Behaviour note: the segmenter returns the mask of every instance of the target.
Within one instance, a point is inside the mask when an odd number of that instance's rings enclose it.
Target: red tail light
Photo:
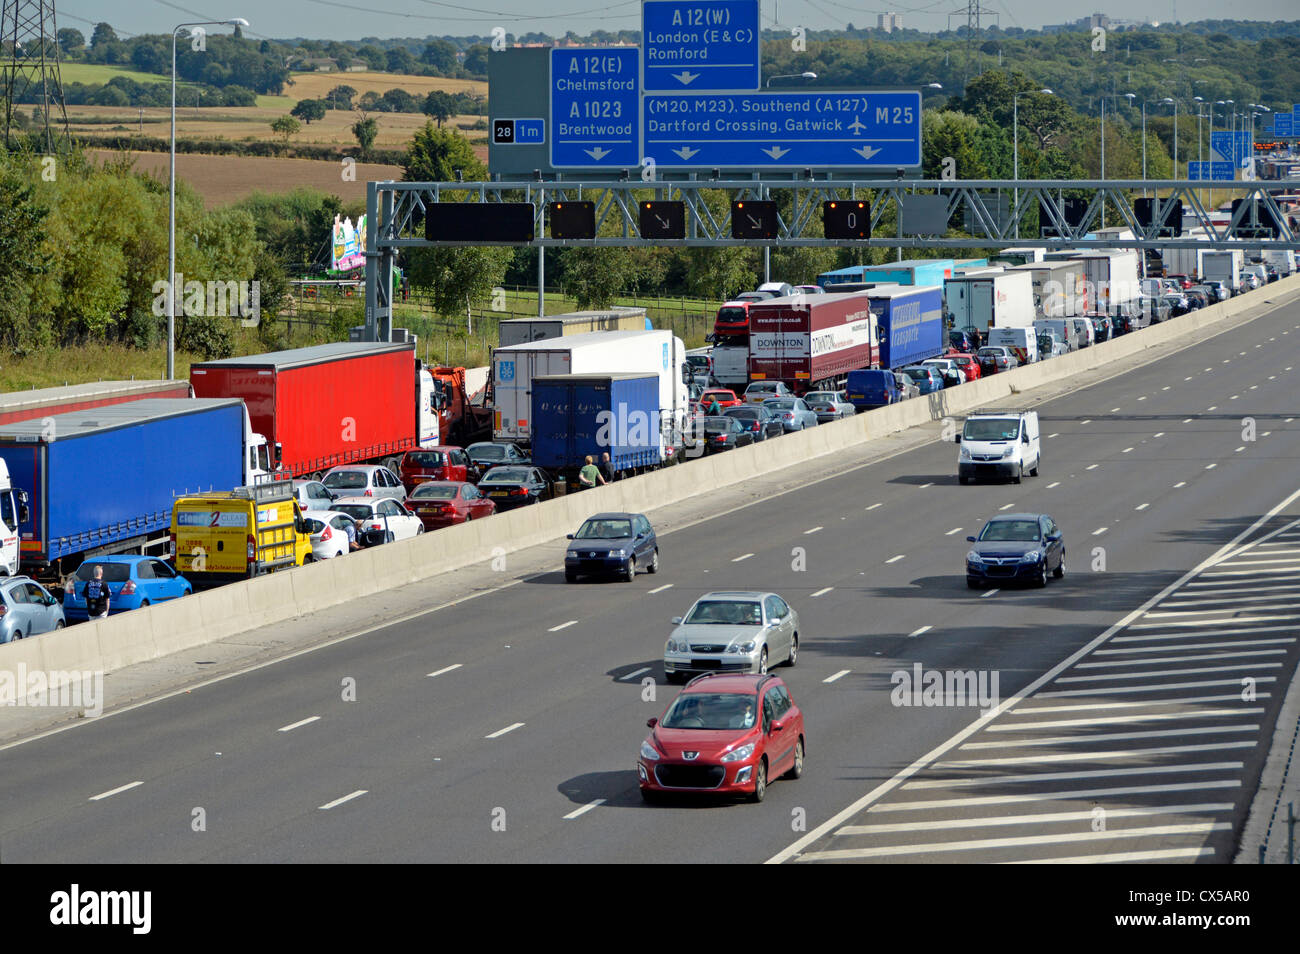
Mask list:
[[[247,547],[246,558],[247,562],[251,564],[256,562],[257,544],[255,535],[249,534],[247,537]]]
[[[528,492],[526,488],[520,487],[515,489],[510,492],[513,495],[527,495]]]
[[[133,595],[136,590],[135,582],[129,579],[123,586],[120,592],[123,595]]]
[[[175,533],[169,533],[169,557],[175,559],[177,552],[177,538]]]
[[[7,607],[2,603],[0,603],[0,618],[6,615],[8,611]]]
[[[327,523],[322,533],[320,539],[323,542],[330,540],[333,536],[331,527]]]
[[[369,489],[367,489],[363,495],[368,497],[373,496],[373,490]]]

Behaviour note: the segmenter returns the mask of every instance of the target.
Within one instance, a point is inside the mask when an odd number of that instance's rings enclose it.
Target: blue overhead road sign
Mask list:
[[[1291,112],[1281,113],[1274,113],[1274,122],[1273,135],[1280,137],[1289,137],[1293,135],[1293,116]]]
[[[624,168],[640,166],[638,107],[639,103],[639,49],[632,47],[622,48],[556,48],[551,51],[550,93],[551,107],[551,166],[559,168]]]
[[[1188,179],[1193,180],[1233,181],[1235,177],[1235,168],[1233,162],[1205,161],[1207,162],[1191,161],[1188,165]]]
[[[1251,138],[1249,130],[1239,130],[1234,134],[1230,129],[1212,132],[1210,139],[1211,148],[1216,161],[1230,162],[1240,166],[1252,154]]]
[[[759,0],[644,0],[642,40],[645,52],[644,87],[646,91],[757,90],[760,85],[759,28]]]
[[[645,95],[643,113],[645,154],[661,167],[746,168],[907,168],[921,165],[921,92],[913,91],[869,91],[767,92],[716,94]]]

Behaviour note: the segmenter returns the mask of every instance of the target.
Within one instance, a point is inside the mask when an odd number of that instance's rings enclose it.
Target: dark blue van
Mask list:
[[[848,401],[860,410],[890,405],[901,400],[903,396],[899,389],[892,370],[863,369],[849,372],[845,389]]]

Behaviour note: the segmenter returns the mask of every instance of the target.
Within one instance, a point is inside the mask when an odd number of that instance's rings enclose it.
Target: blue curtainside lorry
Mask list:
[[[635,472],[660,466],[676,452],[661,428],[660,379],[654,374],[620,373],[615,374],[575,374],[539,376],[533,379],[532,402],[533,434],[531,448],[532,463],[550,472],[557,479],[573,483],[588,454],[599,464],[602,453],[609,453],[615,472]]]
[[[141,400],[0,425],[0,459],[5,460],[14,485],[28,494],[30,519],[19,526],[21,571],[57,584],[89,556],[121,552],[161,552],[168,545],[173,502],[177,495],[204,490],[227,490],[244,484],[248,471],[249,420],[240,399],[165,399]]]
[[[936,286],[894,286],[867,291],[875,326],[873,330],[878,342],[877,363],[880,368],[896,369],[941,355],[946,346],[946,331],[943,315],[943,288]]]

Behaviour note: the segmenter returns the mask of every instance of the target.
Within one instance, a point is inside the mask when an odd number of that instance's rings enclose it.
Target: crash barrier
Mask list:
[[[0,646],[0,672],[110,671],[242,633],[267,629],[285,621],[564,537],[592,513],[603,511],[651,511],[703,493],[737,484],[919,425],[998,402],[1046,383],[1076,382],[1079,388],[1093,383],[1090,372],[1148,349],[1183,339],[1192,344],[1223,322],[1263,305],[1279,306],[1300,292],[1300,274],[1260,290],[1081,350],[770,441],[714,455],[523,508],[296,569],[224,586],[163,604]]]

